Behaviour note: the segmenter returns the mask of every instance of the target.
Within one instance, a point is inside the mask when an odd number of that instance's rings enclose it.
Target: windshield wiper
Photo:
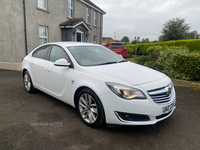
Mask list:
[[[97,64],[94,66],[103,65],[118,63],[119,62],[105,62],[107,63]]]
[[[127,62],[127,60],[121,60],[123,61],[119,61],[118,63]]]

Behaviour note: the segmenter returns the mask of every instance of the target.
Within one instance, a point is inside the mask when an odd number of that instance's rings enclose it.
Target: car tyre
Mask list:
[[[33,85],[32,82],[30,75],[28,71],[25,71],[24,76],[23,74],[23,78],[24,86],[25,88],[28,93],[35,93],[36,91],[36,90]]]
[[[89,89],[84,89],[78,94],[76,103],[76,107],[83,122],[87,125],[91,127],[100,127],[104,125],[105,123],[105,115],[103,107],[101,102],[97,95],[91,90]]]

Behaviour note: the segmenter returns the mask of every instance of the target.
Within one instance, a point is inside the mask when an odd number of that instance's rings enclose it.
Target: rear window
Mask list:
[[[111,44],[111,48],[124,48],[124,45],[119,43],[114,43],[116,44]]]
[[[47,60],[47,56],[49,51],[49,45],[45,45],[47,46],[43,46],[33,52],[32,56],[38,58],[42,59]]]

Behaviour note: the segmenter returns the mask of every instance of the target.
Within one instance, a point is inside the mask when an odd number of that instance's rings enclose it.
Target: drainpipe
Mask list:
[[[27,34],[26,21],[26,13],[25,0],[23,0],[23,4],[24,18],[24,24],[25,38],[25,52],[27,56],[28,54],[27,41]]]
[[[100,18],[100,45],[102,45],[102,19],[103,13],[101,13]]]

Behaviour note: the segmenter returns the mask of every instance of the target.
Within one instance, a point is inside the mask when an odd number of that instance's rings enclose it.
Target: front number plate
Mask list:
[[[163,112],[164,114],[170,112],[174,107],[175,103],[173,103],[167,106],[163,107]]]

